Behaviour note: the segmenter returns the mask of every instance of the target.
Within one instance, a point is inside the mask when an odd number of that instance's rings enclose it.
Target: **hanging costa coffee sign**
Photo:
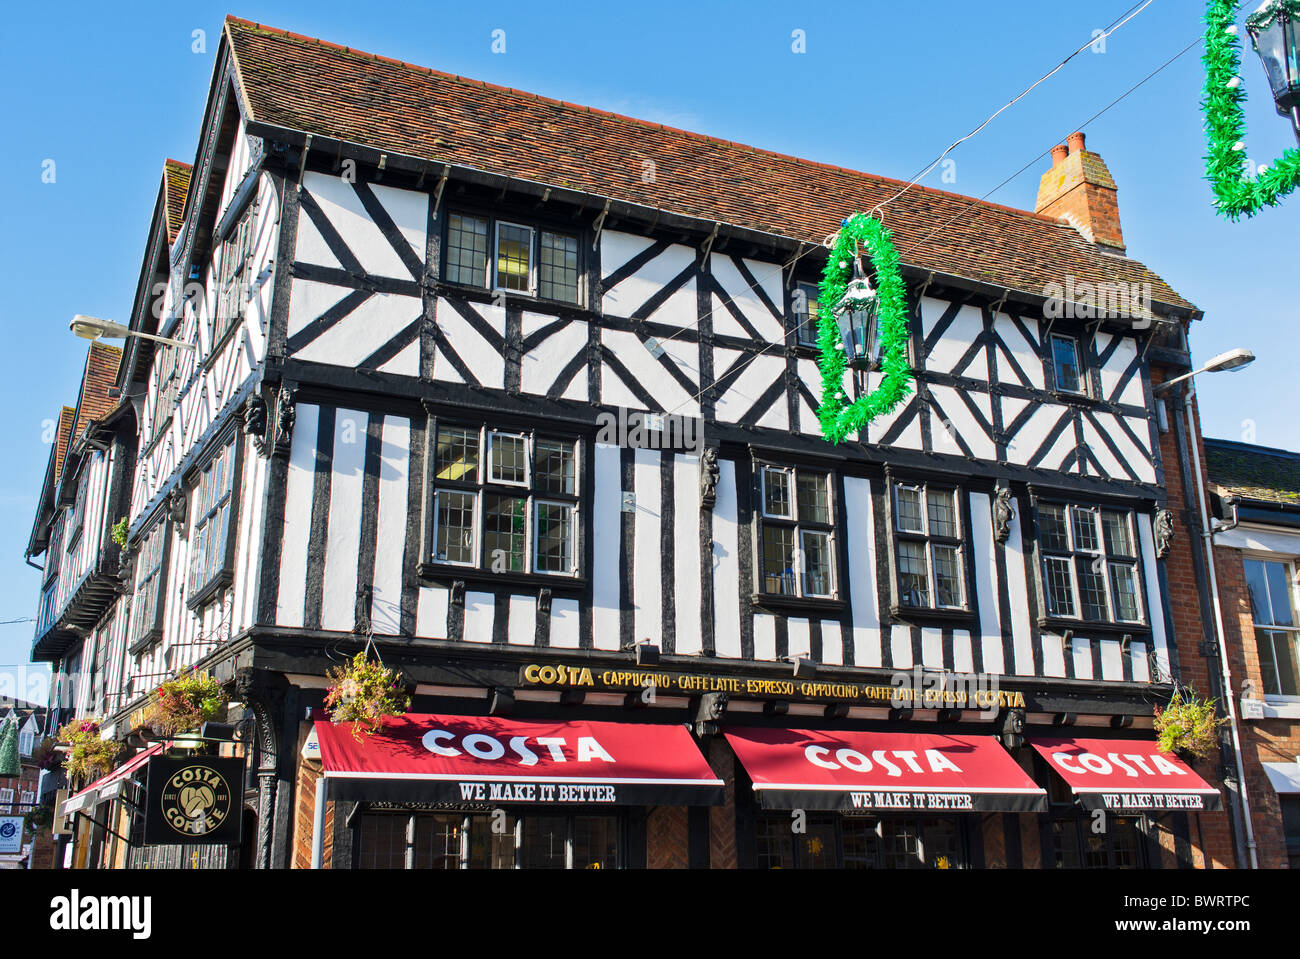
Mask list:
[[[244,774],[244,760],[240,758],[194,756],[184,758],[156,757],[149,761],[144,840],[144,844],[236,844],[240,842],[241,811],[239,802]]]

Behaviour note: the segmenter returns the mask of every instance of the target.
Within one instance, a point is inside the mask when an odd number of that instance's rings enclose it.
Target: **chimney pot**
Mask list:
[[[1053,166],[1059,165],[1069,155],[1069,147],[1065,144],[1060,144],[1052,148],[1051,153]]]
[[[1067,142],[1070,154],[1085,151],[1085,134],[1082,132],[1076,132],[1067,137]]]

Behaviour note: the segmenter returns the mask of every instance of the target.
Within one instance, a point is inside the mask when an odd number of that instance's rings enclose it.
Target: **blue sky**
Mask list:
[[[48,454],[42,424],[75,399],[86,346],[66,331],[72,313],[127,317],[164,157],[192,161],[223,15],[234,15],[407,61],[813,159],[906,180],[1076,47],[1130,9],[1130,0],[1044,7],[1040,1],[983,3],[931,0],[924,5],[876,2],[805,5],[756,1],[743,5],[671,0],[634,4],[584,3],[276,2],[23,4],[6,13],[0,37],[0,108],[6,133],[0,175],[7,188],[0,251],[5,293],[0,308],[7,349],[0,351],[0,389],[9,415],[0,490],[0,620],[31,617],[37,605],[39,576],[22,559]],[[1089,148],[1103,155],[1116,180],[1127,248],[1206,312],[1191,337],[1199,361],[1236,346],[1249,347],[1260,359],[1244,371],[1198,378],[1207,435],[1299,448],[1295,268],[1300,195],[1250,221],[1231,224],[1214,216],[1203,175],[1199,51],[1194,49],[1086,128]],[[1087,51],[954,153],[956,182],[924,182],[979,197],[1066,136],[1199,35],[1202,5],[1188,0],[1157,0],[1095,52]],[[1247,48],[1242,72],[1248,89],[1249,156],[1266,163],[1295,143],[1288,124],[1274,113],[1257,57]],[[1032,208],[1045,158],[989,198],[1007,205]],[[0,664],[27,660],[32,623],[0,625]],[[505,53],[491,52],[495,30],[505,30]],[[795,30],[804,31],[806,53],[792,52]],[[54,160],[55,182],[41,182],[46,160]]]

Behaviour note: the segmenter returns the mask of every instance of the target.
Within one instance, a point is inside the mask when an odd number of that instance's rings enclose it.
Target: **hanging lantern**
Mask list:
[[[1245,22],[1254,46],[1264,66],[1279,115],[1291,118],[1300,141],[1300,3],[1295,0],[1268,0]]]
[[[863,273],[860,261],[855,256],[853,276],[835,310],[834,314],[841,336],[848,363],[855,369],[872,369],[878,365],[880,357],[880,340],[878,334],[878,324],[880,301],[878,293]]]

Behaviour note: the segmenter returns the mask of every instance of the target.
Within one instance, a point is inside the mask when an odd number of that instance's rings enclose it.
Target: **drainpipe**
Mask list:
[[[1205,485],[1202,481],[1197,425],[1193,420],[1191,400],[1196,398],[1194,380],[1189,382],[1183,413],[1185,418],[1193,461],[1202,539],[1205,552],[1215,627],[1215,641],[1218,648],[1223,698],[1228,716],[1238,780],[1237,796],[1241,809],[1241,821],[1245,830],[1245,841],[1251,869],[1258,869],[1257,847],[1254,836],[1248,797],[1246,775],[1242,753],[1233,684],[1226,645],[1226,636],[1217,581],[1214,553],[1213,533],[1207,511]]]
[[[312,848],[311,869],[322,869],[324,838],[326,819],[325,810],[327,786],[327,780],[323,770],[316,782]]]

